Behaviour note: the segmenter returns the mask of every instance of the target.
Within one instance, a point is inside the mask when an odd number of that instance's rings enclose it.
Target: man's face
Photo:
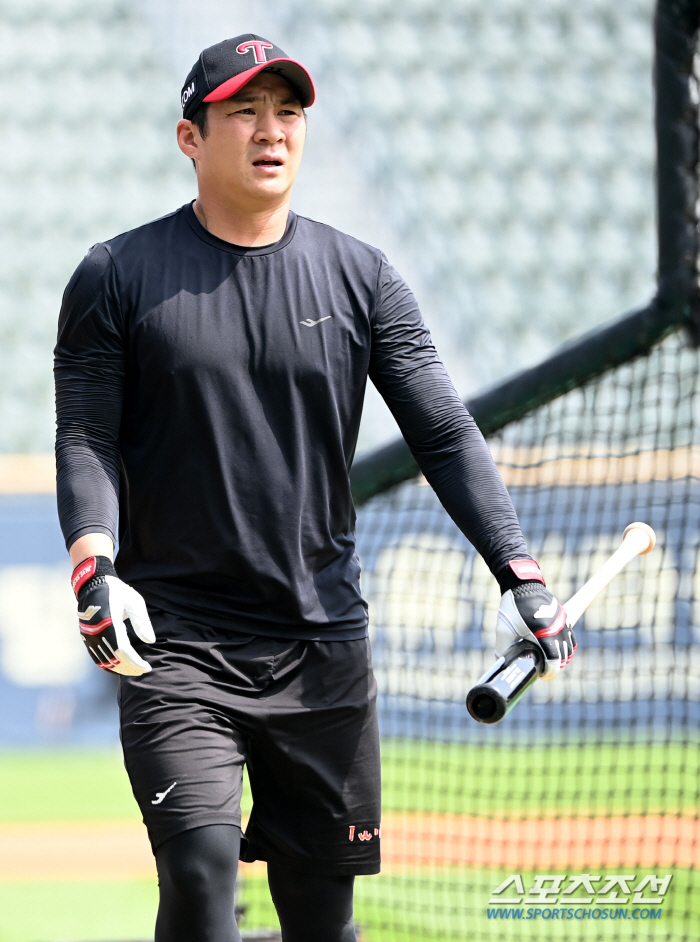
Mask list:
[[[192,146],[196,152],[184,151],[195,158],[200,186],[207,184],[221,191],[257,202],[268,203],[286,195],[291,188],[299,169],[306,132],[306,124],[301,105],[292,87],[284,78],[269,72],[262,72],[243,87],[233,98],[208,105],[206,138],[202,138],[197,128],[192,126]]]

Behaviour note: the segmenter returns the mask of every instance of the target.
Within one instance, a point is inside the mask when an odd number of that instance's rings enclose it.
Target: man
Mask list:
[[[184,83],[177,143],[196,166],[198,194],[193,204],[91,249],[66,288],[56,349],[58,501],[62,527],[72,558],[82,637],[97,665],[120,674],[121,732],[127,770],[153,846],[161,885],[156,942],[227,942],[239,938],[232,912],[237,859],[264,859],[285,942],[348,942],[355,939],[352,910],[353,876],[379,871],[380,817],[378,736],[365,603],[361,595],[349,477],[368,375],[386,399],[426,477],[457,524],[484,557],[505,592],[502,620],[507,638],[541,636],[547,675],[553,675],[572,657],[575,640],[527,550],[511,502],[483,439],[445,373],[410,291],[379,251],[324,225],[296,216],[288,207],[306,136],[305,108],[315,100],[309,73],[270,41],[246,34],[205,49]],[[255,804],[244,838],[241,834],[240,801],[244,763],[248,769]],[[119,554],[112,564],[119,512]]]

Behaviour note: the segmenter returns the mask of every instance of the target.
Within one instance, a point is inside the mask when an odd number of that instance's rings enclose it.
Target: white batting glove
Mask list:
[[[129,640],[125,623],[128,618],[136,635],[145,643],[153,643],[156,639],[143,597],[134,589],[119,579],[111,559],[104,556],[95,556],[85,560],[75,568],[72,578],[72,584],[79,606],[78,616],[81,636],[92,658],[99,667],[117,673],[130,676],[138,676],[151,670],[151,666],[136,652]]]
[[[545,585],[537,564],[533,561],[516,561],[510,566],[520,579],[519,568],[525,577],[521,583],[503,593],[497,619],[496,636],[496,655],[500,657],[517,640],[526,639],[539,646],[544,656],[544,671],[540,678],[550,682],[572,659],[577,647],[574,631],[567,623],[566,612]],[[527,562],[527,569],[522,568]]]

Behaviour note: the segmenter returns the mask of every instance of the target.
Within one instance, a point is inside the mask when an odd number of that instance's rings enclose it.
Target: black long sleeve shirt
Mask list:
[[[118,537],[117,572],[154,606],[221,630],[250,631],[279,637],[353,639],[367,633],[367,606],[360,593],[360,566],[355,550],[355,519],[348,474],[356,446],[367,376],[371,378],[391,409],[419,465],[449,513],[495,573],[512,559],[528,555],[511,501],[482,436],[446,374],[410,290],[378,250],[329,227],[290,213],[284,237],[269,247],[238,248],[206,232],[188,204],[172,214],[93,247],[68,283],[62,306],[56,352],[58,507],[66,545],[92,531]]]

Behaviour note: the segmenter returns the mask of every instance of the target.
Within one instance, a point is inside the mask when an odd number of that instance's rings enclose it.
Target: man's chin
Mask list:
[[[252,180],[246,188],[248,196],[256,200],[264,202],[274,202],[283,199],[288,195],[291,185],[288,180],[277,177],[263,180]]]

